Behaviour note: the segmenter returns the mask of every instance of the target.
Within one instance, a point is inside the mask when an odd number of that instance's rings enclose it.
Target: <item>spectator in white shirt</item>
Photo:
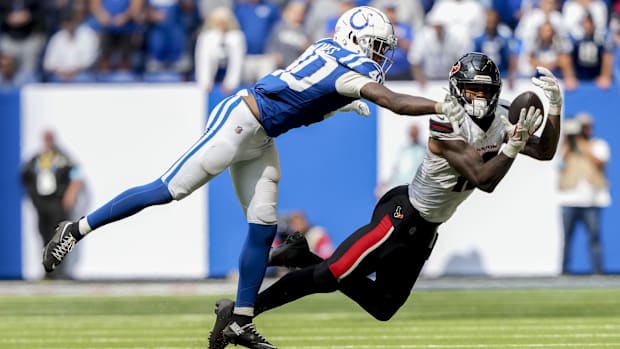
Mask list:
[[[205,93],[209,93],[217,82],[221,82],[221,89],[225,96],[234,92],[240,85],[243,68],[243,61],[246,54],[246,42],[243,33],[239,28],[239,24],[231,10],[226,7],[220,7],[213,10],[205,21],[205,26],[198,36],[195,53],[195,60],[196,80],[198,84]]]
[[[588,15],[590,15],[594,24],[594,29],[595,35],[605,34],[608,21],[608,10],[605,1],[601,0],[568,0],[563,3],[562,12],[565,26],[569,30],[574,39],[581,39],[585,34],[580,22]]]
[[[412,72],[415,80],[424,88],[427,80],[444,80],[454,63],[465,53],[468,52],[472,42],[464,39],[462,35],[447,30],[439,16],[428,16],[428,20],[429,24],[423,27],[421,31],[416,34],[408,54],[409,61],[412,65]]]
[[[538,29],[544,22],[550,22],[556,34],[563,38],[567,38],[568,35],[567,30],[564,24],[564,19],[560,11],[556,0],[540,0],[538,6],[523,14],[515,30],[515,37],[523,42],[523,46],[535,40],[538,35]]]
[[[485,9],[479,0],[445,0],[435,2],[428,14],[431,17],[436,16],[442,20],[442,22],[448,31],[462,34],[464,40],[471,40],[483,32],[485,24]]]
[[[99,50],[99,43],[97,33],[87,25],[80,25],[79,20],[75,13],[71,12],[67,12],[62,15],[61,22],[61,29],[52,35],[46,49],[43,61],[43,67],[50,81],[55,82],[83,82],[92,80],[92,75],[89,71],[96,61]]]

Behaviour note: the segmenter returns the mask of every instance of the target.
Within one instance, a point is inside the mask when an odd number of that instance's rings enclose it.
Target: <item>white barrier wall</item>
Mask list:
[[[32,85],[22,91],[22,158],[27,159],[42,147],[42,131],[51,127],[56,133],[58,142],[83,168],[91,197],[88,211],[98,207],[129,187],[148,183],[159,177],[202,133],[205,122],[205,96],[192,85]],[[207,267],[206,252],[207,199],[205,189],[201,189],[182,201],[149,208],[130,218],[102,227],[80,243],[72,254],[79,258],[79,263],[73,263],[72,273],[75,278],[201,278],[206,276]],[[41,246],[33,210],[29,201],[25,200],[23,221],[24,275],[28,280],[43,277],[41,263]]]
[[[423,271],[424,275],[432,277],[448,274],[508,276],[515,275],[557,275],[561,268],[561,222],[556,193],[557,163],[537,161],[524,156],[518,156],[510,171],[492,194],[476,191],[460,206],[453,217],[439,228],[439,239],[434,251]],[[427,140],[428,135],[428,118],[410,118],[397,116],[379,107],[378,126],[378,169],[377,177],[380,182],[387,178],[400,148],[408,142],[408,126],[411,122],[420,124],[421,139]],[[422,90],[414,83],[388,83],[397,91],[442,100],[446,93],[447,82],[430,83]],[[526,80],[517,82],[512,90],[505,86],[501,97],[510,100],[521,92],[535,89],[532,84]],[[542,100],[547,104],[542,92],[537,90]]]

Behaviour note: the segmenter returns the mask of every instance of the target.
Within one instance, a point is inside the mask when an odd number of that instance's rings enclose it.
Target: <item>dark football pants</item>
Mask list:
[[[255,315],[311,294],[332,292],[339,290],[357,303],[377,320],[385,321],[391,318],[407,299],[424,264],[431,252],[437,237],[437,224],[428,222],[422,218],[409,202],[407,186],[400,186],[391,190],[382,197],[375,207],[371,222],[360,228],[340,244],[332,256],[321,263],[288,273],[270,287],[259,294],[255,306]],[[375,280],[367,276],[375,272]]]

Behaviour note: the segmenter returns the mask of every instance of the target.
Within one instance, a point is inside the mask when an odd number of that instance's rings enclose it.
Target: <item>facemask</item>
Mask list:
[[[477,118],[481,118],[485,117],[488,111],[488,106],[486,98],[474,98],[471,103],[466,103],[464,106],[465,111],[471,116]]]

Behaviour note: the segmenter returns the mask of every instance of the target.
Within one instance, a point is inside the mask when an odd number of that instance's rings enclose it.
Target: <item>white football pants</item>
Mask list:
[[[257,121],[248,107],[238,94],[222,100],[210,114],[204,134],[161,177],[175,200],[180,200],[215,177],[227,168],[229,168],[236,193],[248,222],[258,224],[268,225],[277,224],[277,199],[280,174],[279,156],[273,139],[267,135],[261,124]]]

